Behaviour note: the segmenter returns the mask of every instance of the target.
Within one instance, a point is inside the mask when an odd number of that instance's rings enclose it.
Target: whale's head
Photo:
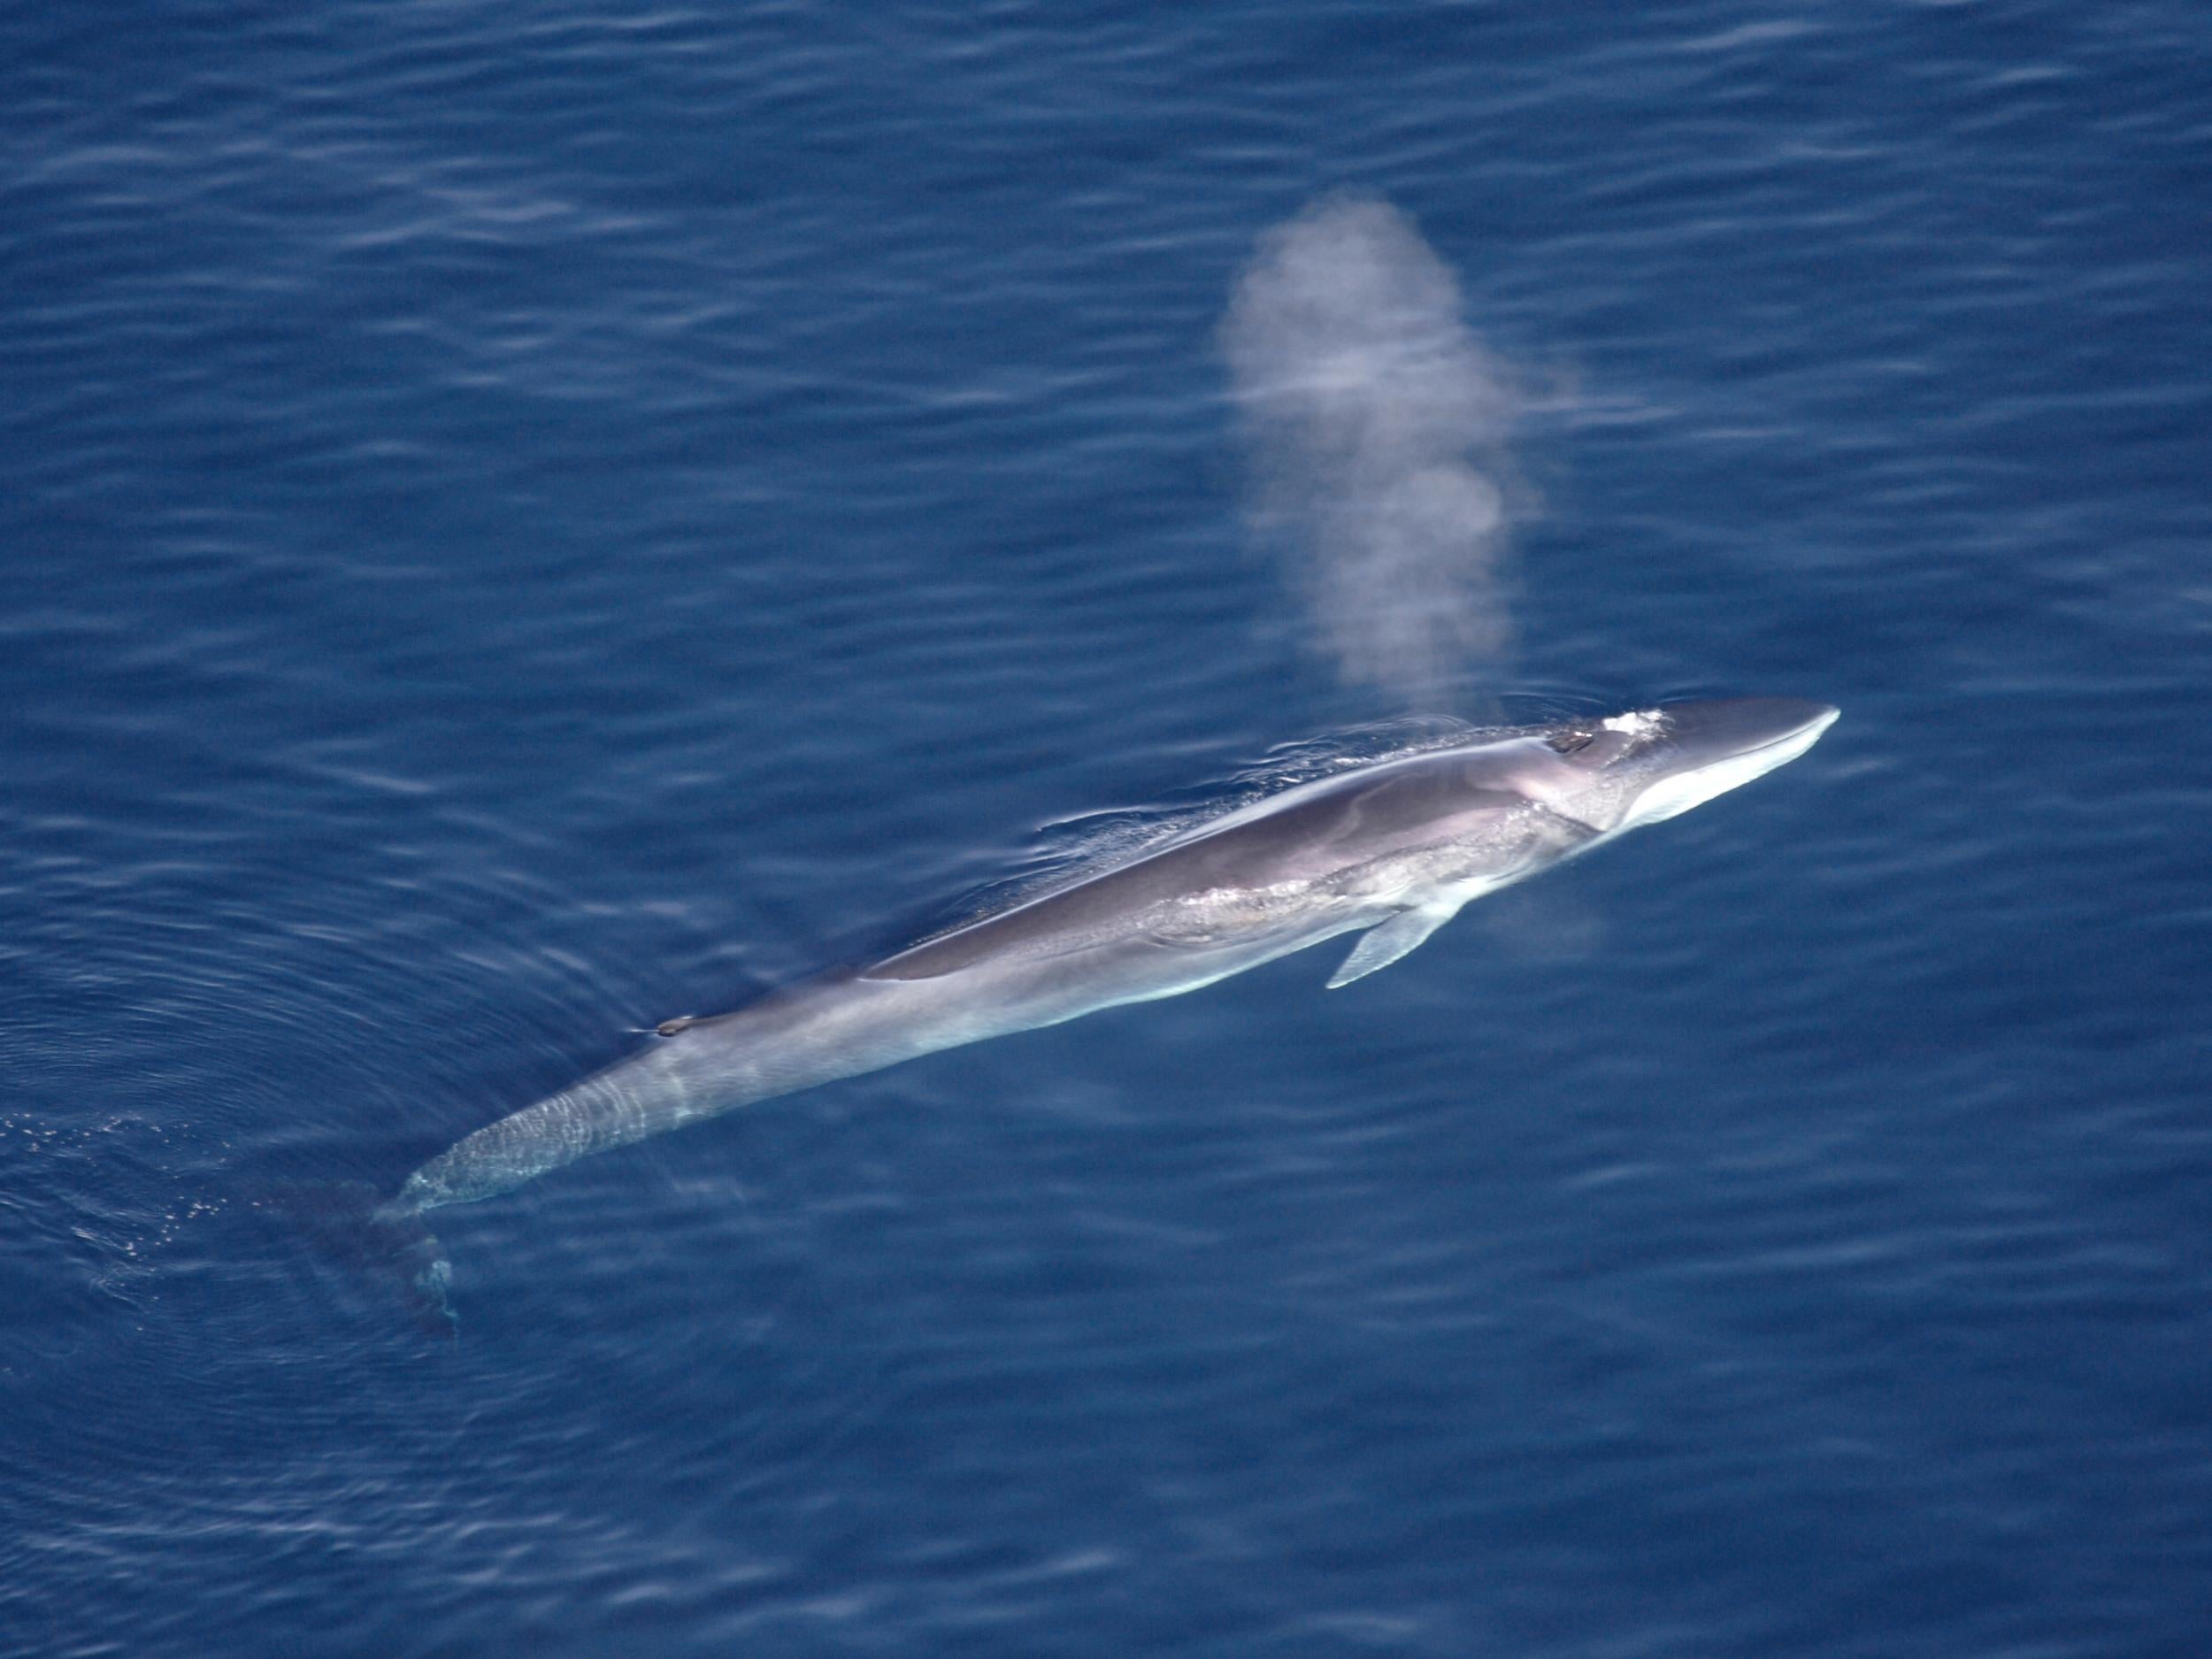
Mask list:
[[[1540,741],[1564,764],[1551,768],[1543,795],[1554,809],[1607,835],[1672,818],[1803,755],[1838,717],[1839,710],[1825,703],[1789,698],[1747,698],[1674,703],[1596,719],[1568,721],[1543,729]]]

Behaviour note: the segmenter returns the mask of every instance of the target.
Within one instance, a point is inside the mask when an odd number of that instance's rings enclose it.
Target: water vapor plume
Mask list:
[[[1220,334],[1249,457],[1251,518],[1261,542],[1283,559],[1320,643],[1346,682],[1384,688],[1411,707],[1435,707],[1471,673],[1501,668],[1512,635],[1505,585],[1510,474],[1504,449],[1520,403],[1505,370],[1468,328],[1455,278],[1404,215],[1379,199],[1330,197],[1268,234],[1240,280]]]

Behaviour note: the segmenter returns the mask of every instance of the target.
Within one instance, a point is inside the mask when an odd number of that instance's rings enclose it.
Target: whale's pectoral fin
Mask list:
[[[1425,906],[1402,911],[1366,932],[1336,972],[1327,981],[1328,989],[1340,987],[1386,966],[1414,950],[1457,911],[1455,906]]]

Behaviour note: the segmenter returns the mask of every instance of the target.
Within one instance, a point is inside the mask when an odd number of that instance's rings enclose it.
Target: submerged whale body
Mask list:
[[[488,1198],[581,1157],[757,1102],[946,1048],[1194,989],[1341,934],[1361,935],[1327,984],[1345,986],[1406,956],[1466,903],[1636,827],[1676,815],[1802,755],[1838,716],[1834,707],[1790,698],[1691,702],[1479,735],[1290,787],[991,915],[863,967],[828,973],[722,1017],[669,1021],[646,1050],[469,1135],[414,1171],[379,1217],[401,1224],[434,1207]]]

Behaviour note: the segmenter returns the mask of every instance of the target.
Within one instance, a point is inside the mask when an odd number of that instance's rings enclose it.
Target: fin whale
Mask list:
[[[1641,826],[1677,815],[1802,755],[1838,716],[1832,706],[1790,698],[1696,701],[1474,735],[1466,741],[1374,763],[1282,791],[985,918],[861,967],[832,972],[719,1017],[670,1020],[643,1051],[470,1134],[415,1171],[378,1214],[388,1224],[412,1221],[429,1209],[488,1198],[578,1159],[759,1102],[967,1043],[1057,1023],[1113,1006],[1180,995],[1344,933],[1361,936],[1327,984],[1347,986],[1410,953],[1467,902]]]

